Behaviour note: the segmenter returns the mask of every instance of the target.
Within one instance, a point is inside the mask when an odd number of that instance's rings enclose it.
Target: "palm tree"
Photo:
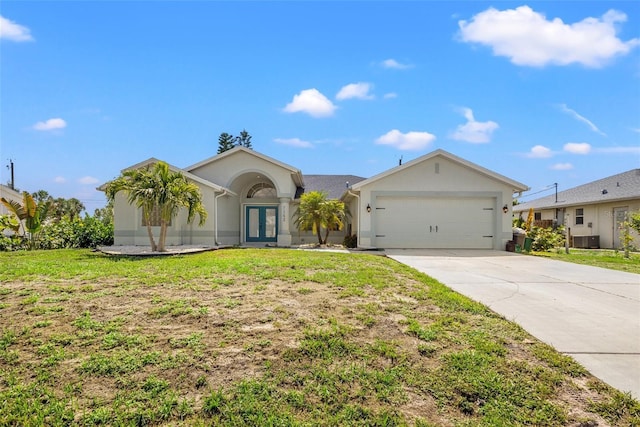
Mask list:
[[[171,172],[168,165],[163,162],[159,162],[154,169],[154,173],[158,178],[159,188],[157,202],[160,212],[161,229],[158,247],[158,251],[162,252],[165,251],[165,247],[167,226],[178,213],[182,207],[187,208],[187,222],[191,223],[197,213],[199,217],[199,225],[202,226],[205,222],[207,217],[207,213],[202,202],[202,197],[198,186],[187,180],[180,172]]]
[[[32,195],[25,191],[23,194],[23,203],[21,204],[14,200],[8,200],[3,197],[0,200],[7,208],[12,213],[17,217],[22,227],[24,236],[29,238],[29,249],[35,249],[37,240],[37,234],[40,230],[42,226],[42,222],[45,218],[49,205],[46,203],[37,204]]]
[[[323,192],[313,191],[301,195],[300,204],[294,215],[296,217],[295,223],[300,230],[310,230],[317,235],[319,244],[326,244],[329,234],[332,229],[342,229],[344,219],[348,215],[344,203],[337,200],[327,200],[327,195]],[[324,226],[325,230],[325,236],[323,241],[321,230]]]
[[[164,162],[158,162],[146,168],[126,171],[119,177],[107,184],[105,192],[109,201],[113,201],[118,192],[123,191],[127,196],[129,203],[141,208],[150,241],[152,251],[165,252],[165,248],[167,227],[171,220],[176,216],[182,207],[187,208],[189,224],[194,218],[195,214],[199,214],[199,225],[203,225],[206,220],[207,214],[202,203],[202,196],[197,186],[187,180],[181,172],[171,172],[168,164]],[[153,236],[151,215],[154,209],[158,209],[160,214],[160,235],[157,245]]]
[[[326,200],[326,193],[315,191],[303,194],[301,197],[299,206],[294,215],[296,216],[295,223],[299,230],[312,230],[313,233],[317,235],[319,244],[323,243],[320,231],[322,226],[323,218],[322,206]]]
[[[327,200],[323,205],[322,211],[323,213],[323,224],[325,227],[324,243],[327,243],[330,231],[335,230],[340,230],[343,228],[344,222],[349,213],[344,203],[338,200]]]
[[[114,201],[117,193],[121,191],[125,192],[128,198],[128,202],[142,209],[142,213],[146,227],[152,251],[157,251],[157,246],[154,239],[151,227],[151,213],[156,205],[155,182],[152,171],[148,167],[144,169],[140,169],[124,171],[121,176],[108,183],[105,189],[105,193],[109,201]]]

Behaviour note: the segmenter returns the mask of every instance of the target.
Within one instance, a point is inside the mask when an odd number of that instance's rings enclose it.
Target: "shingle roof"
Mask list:
[[[518,212],[525,211],[531,208],[538,209],[553,208],[577,205],[582,205],[600,203],[634,199],[640,199],[640,169],[634,169],[563,191],[558,192],[557,197],[558,203],[554,194],[514,206],[513,211]]]
[[[303,191],[299,191],[296,195],[296,199],[303,193],[307,193],[313,191],[322,191],[326,192],[329,199],[339,199],[348,188],[351,185],[364,180],[365,178],[353,175],[303,175],[304,184],[305,184]]]

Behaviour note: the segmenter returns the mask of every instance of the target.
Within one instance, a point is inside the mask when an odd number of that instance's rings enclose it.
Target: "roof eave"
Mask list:
[[[524,184],[492,171],[474,163],[468,161],[441,149],[438,149],[434,151],[417,158],[406,163],[395,167],[353,185],[352,190],[358,190],[365,186],[417,164],[428,160],[438,156],[444,157],[485,175],[491,178],[499,181],[512,187],[514,193],[527,191],[530,188]]]

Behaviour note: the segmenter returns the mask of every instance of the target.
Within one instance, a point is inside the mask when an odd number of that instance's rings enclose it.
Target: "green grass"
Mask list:
[[[629,258],[625,258],[623,251],[603,250],[588,250],[571,248],[569,254],[565,253],[564,249],[556,252],[532,252],[533,255],[569,262],[594,266],[604,268],[640,274],[640,253],[636,252],[631,252]]]
[[[640,403],[590,376],[582,366],[534,338],[480,304],[407,267],[380,256],[305,251],[252,249],[219,251],[187,256],[142,258],[110,257],[84,250],[37,251],[0,254],[0,425],[105,425],[394,426],[601,425],[640,426]]]

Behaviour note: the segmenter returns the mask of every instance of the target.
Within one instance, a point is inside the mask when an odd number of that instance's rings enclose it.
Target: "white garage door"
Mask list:
[[[376,197],[375,208],[372,212],[375,226],[375,245],[380,248],[411,248],[492,249],[495,225],[495,198],[435,198],[413,197],[385,197]]]

